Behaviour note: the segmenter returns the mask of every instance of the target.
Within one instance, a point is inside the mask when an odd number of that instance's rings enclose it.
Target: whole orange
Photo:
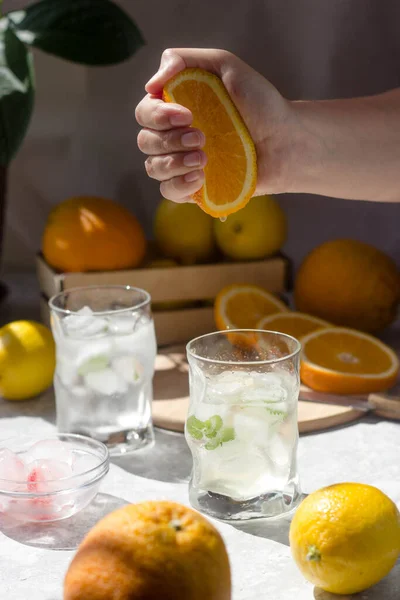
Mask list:
[[[122,206],[111,200],[99,197],[75,197],[62,202],[51,211],[46,224],[42,241],[42,252],[49,265],[61,271],[68,272],[100,271],[115,270],[127,268],[134,268],[140,265],[145,255],[147,245],[143,229],[135,216]]]
[[[164,600],[231,600],[231,583],[229,559],[221,536],[211,523],[198,513],[182,505],[164,501],[128,505],[108,515],[95,525],[83,541],[69,567],[64,583],[64,600]]]
[[[393,260],[378,249],[368,244],[356,240],[346,239],[339,239],[326,242],[312,250],[303,262],[298,272],[295,283],[295,301],[297,310],[307,313],[328,321],[333,324],[369,332],[377,332],[392,323],[396,317],[400,296],[400,274]]]

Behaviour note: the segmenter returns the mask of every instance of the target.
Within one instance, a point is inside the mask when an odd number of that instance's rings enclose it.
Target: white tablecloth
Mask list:
[[[104,515],[126,503],[150,499],[168,499],[188,504],[187,483],[191,465],[190,454],[182,435],[156,430],[156,445],[148,450],[114,461],[96,499],[85,511],[65,521],[46,525],[0,523],[0,598],[6,600],[62,600],[63,577],[77,545],[95,522]],[[342,428],[301,437],[299,447],[299,467],[303,490],[308,493],[325,485],[340,481],[357,481],[372,484],[381,488],[400,506],[400,423],[376,420],[369,415],[361,420]],[[289,521],[285,519],[274,523],[251,522],[237,527],[215,522],[226,542],[232,566],[233,582],[233,600],[332,600],[339,597],[317,590],[304,580],[291,558],[288,542]],[[23,403],[11,403],[0,400],[0,438],[27,433],[44,436],[55,431],[53,395],[49,390],[43,397]],[[1,311],[1,322],[20,317],[37,318],[37,296],[32,285],[32,277],[25,276],[12,277],[14,293]],[[357,596],[357,600],[400,600],[400,561],[387,578],[373,588]]]

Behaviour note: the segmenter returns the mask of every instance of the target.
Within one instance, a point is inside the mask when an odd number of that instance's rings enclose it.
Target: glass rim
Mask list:
[[[31,491],[17,491],[4,489],[4,484],[11,484],[21,485],[26,483],[26,480],[19,480],[0,478],[0,496],[11,496],[17,498],[31,498],[61,495],[67,493],[78,491],[83,488],[93,485],[98,479],[102,479],[109,469],[110,456],[107,446],[101,441],[79,434],[61,432],[57,432],[48,436],[45,440],[62,441],[66,438],[71,442],[79,443],[83,442],[97,449],[102,452],[102,456],[99,456],[99,464],[84,471],[82,473],[69,475],[58,479],[47,480],[46,483],[55,484],[60,482],[63,484],[70,482],[73,484],[74,480],[85,480],[77,485],[70,487],[41,492]],[[28,434],[21,436],[15,435],[0,439],[0,443],[4,443],[8,441],[16,439],[21,442],[26,439],[35,437]]]
[[[119,314],[134,310],[138,310],[147,306],[151,303],[151,295],[144,289],[128,285],[114,285],[100,284],[102,285],[78,286],[64,290],[52,296],[48,301],[49,308],[54,312],[67,315],[78,315],[78,311],[71,310],[57,307],[54,303],[57,299],[69,293],[71,293],[101,289],[133,291],[142,293],[145,297],[145,299],[135,305],[120,309],[100,311],[92,311],[94,315],[99,316]]]
[[[187,355],[194,359],[208,363],[223,365],[233,365],[237,366],[250,365],[273,364],[289,360],[297,356],[301,350],[301,343],[297,339],[290,335],[272,330],[246,329],[228,329],[226,330],[216,331],[199,336],[189,341],[186,346]],[[190,345],[198,341],[208,337],[219,336],[225,336],[231,333],[235,333],[239,334],[248,333],[256,333],[271,334],[289,339],[295,343],[296,349],[289,353],[285,356],[281,357],[256,361],[247,360],[239,361],[233,361],[214,359],[201,356],[190,349]]]

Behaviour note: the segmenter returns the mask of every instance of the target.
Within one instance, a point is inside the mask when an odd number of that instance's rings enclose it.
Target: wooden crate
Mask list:
[[[164,268],[145,268],[107,272],[67,273],[60,273],[51,268],[40,253],[37,257],[37,273],[42,296],[41,305],[43,322],[49,324],[49,314],[48,301],[50,297],[62,291],[77,287],[95,285],[130,285],[144,289],[151,294],[157,338],[159,346],[184,342],[192,338],[215,330],[211,301],[224,285],[235,283],[258,284],[275,293],[287,292],[290,280],[290,262],[285,256],[279,255],[265,260],[239,263],[227,262],[213,264]],[[158,303],[190,301],[191,307],[171,310],[158,309]]]

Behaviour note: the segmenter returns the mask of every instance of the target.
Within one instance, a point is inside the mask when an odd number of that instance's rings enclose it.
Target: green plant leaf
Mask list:
[[[19,38],[26,43],[49,53],[73,62],[89,65],[109,65],[119,63],[131,57],[144,43],[141,33],[130,17],[118,6],[109,0],[42,0],[29,6],[25,10],[8,13],[7,17],[11,22]]]
[[[7,25],[5,19],[1,19],[0,32],[0,164],[5,167],[14,156],[19,148],[25,136],[31,117],[34,100],[33,68],[32,57],[30,52]]]

